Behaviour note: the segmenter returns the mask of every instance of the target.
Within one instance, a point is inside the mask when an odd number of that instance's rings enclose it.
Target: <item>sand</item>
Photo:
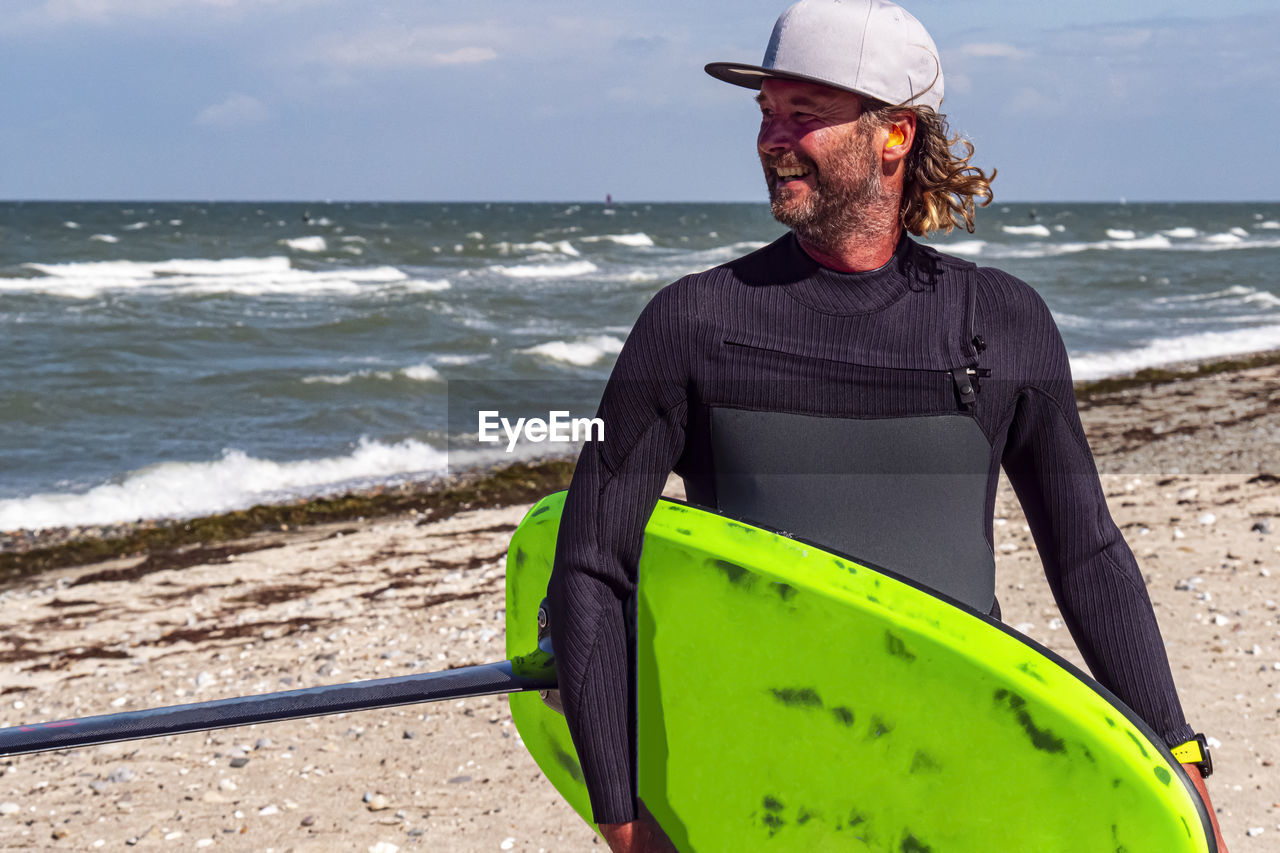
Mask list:
[[[408,516],[260,534],[242,541],[191,548],[178,566],[131,557],[9,582],[0,593],[0,726],[424,671],[503,659],[503,562],[507,538],[527,506],[468,511],[430,524]],[[593,834],[557,796],[522,747],[502,697],[358,713],[0,760],[0,849],[330,850],[537,851],[603,849]],[[1280,628],[1280,367],[1267,367],[1105,395],[1082,406],[1112,512],[1144,571],[1190,722],[1219,741],[1210,789],[1232,851],[1280,850]],[[1007,624],[1080,663],[1045,583],[1033,542],[1010,490],[1003,483],[996,511],[997,585]]]

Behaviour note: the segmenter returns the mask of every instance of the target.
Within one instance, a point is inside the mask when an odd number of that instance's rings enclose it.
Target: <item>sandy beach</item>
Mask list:
[[[504,658],[503,590],[506,541],[529,504],[459,510],[428,521],[416,511],[379,518],[267,530],[239,540],[190,545],[164,559],[144,553],[7,580],[0,589],[0,726],[425,671]],[[521,746],[502,697],[358,713],[0,760],[0,850],[201,849],[272,851],[549,851],[603,849],[593,834],[559,798]],[[1273,365],[1091,395],[1080,406],[1113,514],[1138,558],[1159,618],[1188,720],[1215,740],[1216,774],[1207,781],[1232,852],[1280,850],[1280,627],[1280,366]],[[1006,623],[1080,664],[1040,569],[1037,553],[1012,492],[1003,483],[996,509],[997,588]]]

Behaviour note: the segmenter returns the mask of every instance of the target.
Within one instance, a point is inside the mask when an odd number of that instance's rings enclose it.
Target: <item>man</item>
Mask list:
[[[953,151],[941,107],[944,78],[935,45],[918,21],[887,0],[802,0],[779,17],[761,66],[713,62],[706,71],[721,80],[759,90],[759,150],[775,218],[792,230],[772,245],[716,269],[687,277],[662,290],[641,313],[600,402],[607,440],[585,447],[567,499],[549,593],[561,695],[600,829],[614,850],[670,850],[670,842],[637,800],[627,622],[644,526],[671,470],[683,476],[690,501],[776,527],[883,565],[996,617],[991,525],[998,471],[1003,466],[1023,505],[1061,613],[1095,676],[1133,708],[1172,748],[1191,740],[1142,576],[1110,516],[1077,414],[1065,349],[1047,307],[1031,288],[1011,276],[932,251],[905,236],[972,225],[975,197],[990,201],[989,177]],[[795,450],[792,476],[761,476],[753,469],[784,441]],[[867,477],[885,452],[916,462],[910,478]],[[957,455],[976,467],[975,477],[938,476]],[[1208,804],[1197,764],[1187,769]]]

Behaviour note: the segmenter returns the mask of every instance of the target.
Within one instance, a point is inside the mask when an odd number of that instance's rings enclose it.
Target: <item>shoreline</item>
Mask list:
[[[206,548],[269,532],[284,532],[328,523],[411,516],[421,522],[442,519],[468,509],[497,508],[534,500],[568,486],[575,462],[574,457],[548,456],[528,461],[482,467],[439,478],[353,491],[331,496],[302,498],[284,503],[260,504],[244,509],[191,518],[145,519],[111,524],[0,531],[0,589],[17,579],[50,570],[145,555],[159,562],[188,562],[178,553],[196,547]],[[1083,416],[1094,407],[1159,387],[1214,377],[1225,380],[1248,371],[1280,365],[1279,349],[1222,358],[1190,360],[1100,379],[1075,382],[1075,394]],[[1162,437],[1158,429],[1130,428],[1122,452],[1135,450],[1142,437],[1151,442]],[[1097,457],[1101,448],[1115,452],[1116,447],[1098,448],[1093,433],[1089,437]]]
[[[261,504],[246,509],[188,519],[144,520],[116,524],[0,533],[0,588],[18,579],[60,568],[97,563],[130,556],[167,556],[173,562],[183,549],[195,546],[206,548],[268,532],[286,532],[338,522],[358,522],[407,515],[422,523],[444,519],[460,512],[532,502],[546,494],[567,487],[574,463],[561,457],[532,461],[465,472],[441,479],[376,488],[329,497],[300,499],[282,504]]]
[[[1273,349],[1222,357],[1213,357],[1173,362],[1167,364],[1143,368],[1133,372],[1091,380],[1082,380],[1074,382],[1077,401],[1083,403],[1090,402],[1096,397],[1121,391],[1244,371],[1256,368],[1280,365],[1280,349]]]

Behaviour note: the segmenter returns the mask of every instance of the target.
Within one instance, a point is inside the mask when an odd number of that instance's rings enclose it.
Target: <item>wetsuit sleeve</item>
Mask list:
[[[1047,308],[1035,297],[1037,304],[1030,323],[1036,357],[1020,390],[1001,462],[1024,510],[1053,593],[1072,636],[1094,676],[1146,721],[1171,746],[1193,736],[1179,703],[1163,641],[1144,582],[1133,555],[1111,517],[1077,411],[1065,347]]]
[[[566,719],[578,754],[597,823],[622,823],[636,818],[635,738],[630,647],[626,636],[627,610],[631,608],[644,529],[665,483],[684,446],[689,363],[686,329],[692,318],[673,287],[660,292],[640,316],[620,354],[602,398],[598,414],[604,424],[604,441],[586,443],[581,453],[564,508],[548,594],[559,683]]]

